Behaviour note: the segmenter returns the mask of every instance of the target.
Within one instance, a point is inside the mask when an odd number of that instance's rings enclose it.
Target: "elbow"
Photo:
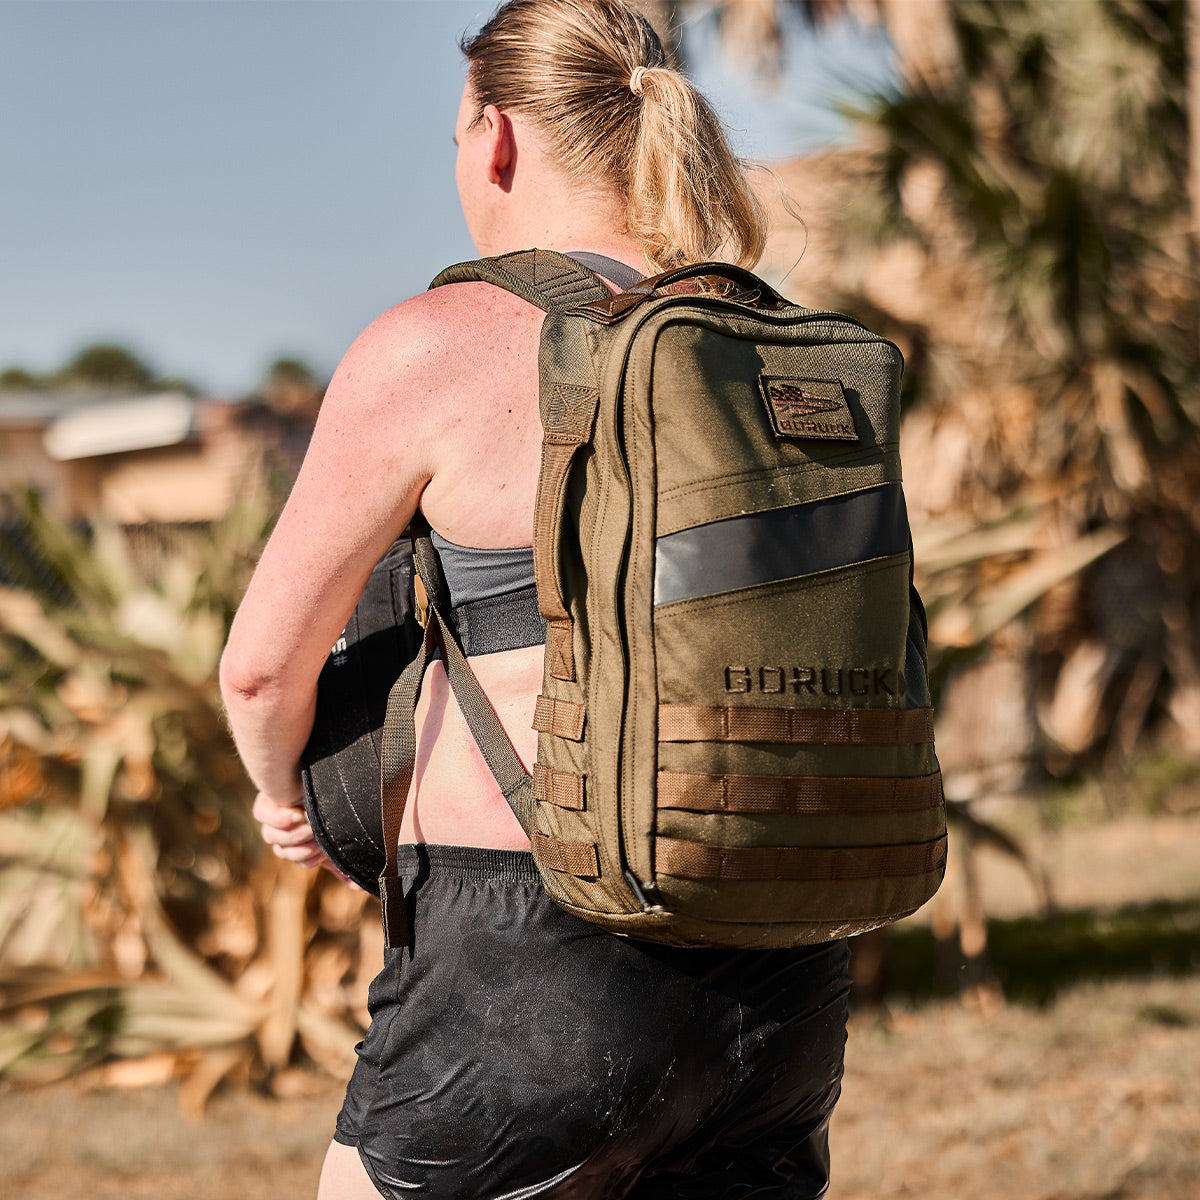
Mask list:
[[[232,645],[227,647],[220,661],[218,679],[223,702],[228,712],[251,709],[265,702],[275,689],[277,681],[273,680],[270,673],[240,653]]]

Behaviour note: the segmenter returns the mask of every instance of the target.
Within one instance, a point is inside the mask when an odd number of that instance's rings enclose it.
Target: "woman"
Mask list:
[[[428,668],[418,710],[418,758],[401,834],[413,946],[391,951],[371,991],[372,1020],[321,1177],[320,1200],[427,1195],[441,1197],[820,1196],[827,1186],[827,1121],[839,1090],[845,1018],[845,944],[751,953],[667,949],[616,938],[557,909],[538,885],[526,839],[469,734],[438,662]],[[541,310],[487,283],[451,284],[403,302],[376,320],[352,346],[331,382],[303,468],[238,614],[222,664],[222,686],[239,751],[259,792],[254,811],[277,855],[311,867],[323,861],[301,811],[297,763],[312,724],[316,679],[372,568],[419,507],[441,539],[449,578],[476,554],[500,593],[532,580],[531,532],[541,437],[536,373]],[[463,47],[470,66],[456,126],[458,188],[471,237],[482,256],[533,247],[605,255],[610,283],[723,253],[751,265],[763,248],[763,217],[709,107],[667,62],[652,28],[620,0],[511,0]],[[524,763],[534,762],[533,704],[542,680],[543,647],[523,645],[472,656],[472,666]]]

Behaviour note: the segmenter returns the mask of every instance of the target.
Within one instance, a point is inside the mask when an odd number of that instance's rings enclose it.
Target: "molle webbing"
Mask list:
[[[923,875],[943,869],[946,859],[946,844],[944,839],[913,845],[893,845],[846,848],[804,847],[720,847],[680,841],[660,836],[656,842],[656,869],[664,874],[697,880],[742,881],[819,881],[862,880]]]
[[[586,793],[584,776],[575,773],[549,769],[535,762],[532,773],[533,800],[549,803],[557,807],[582,812],[586,807]]]
[[[586,716],[586,708],[584,704],[552,698],[542,695],[537,698],[533,726],[535,730],[573,741],[582,740]]]
[[[745,705],[733,707],[674,704],[661,704],[658,713],[659,739],[665,742],[753,742],[787,744],[844,745],[913,745],[933,742],[933,710],[929,708],[911,709],[851,709],[817,708],[798,709]]]
[[[942,802],[941,772],[923,776],[891,778],[808,777],[658,772],[657,802],[659,808],[709,813],[836,815],[843,813],[920,812],[938,808]]]
[[[530,836],[536,862],[550,869],[579,877],[597,877],[600,873],[598,853],[595,843],[565,842],[534,830]]]

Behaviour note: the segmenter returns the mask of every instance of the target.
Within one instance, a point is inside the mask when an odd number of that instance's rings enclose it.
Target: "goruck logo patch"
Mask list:
[[[768,377],[764,375],[759,377],[759,384],[776,439],[814,439],[858,441],[859,437],[841,383],[835,380]]]

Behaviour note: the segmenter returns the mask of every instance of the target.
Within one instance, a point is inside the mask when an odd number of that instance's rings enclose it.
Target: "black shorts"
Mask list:
[[[559,909],[540,886],[530,853],[422,845],[400,848],[413,946],[387,951],[384,968],[370,988],[371,1022],[337,1124],[336,1141],[356,1147],[381,1196],[403,1200],[420,1194],[445,1200],[531,1200],[536,1197],[700,1200],[766,1196],[804,1200],[824,1195],[828,1182],[827,1123],[839,1093],[845,1037],[848,949],[843,941],[792,950],[744,951],[672,948],[616,937]]]

